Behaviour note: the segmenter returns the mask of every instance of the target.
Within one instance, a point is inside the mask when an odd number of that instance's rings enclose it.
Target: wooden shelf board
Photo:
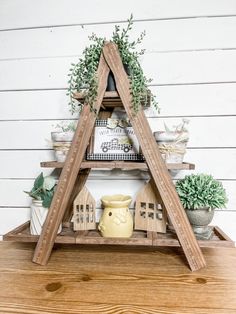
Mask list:
[[[119,94],[118,95],[117,91],[106,91],[103,97],[105,99],[118,99],[116,98],[120,99]],[[74,92],[73,98],[78,99],[76,100],[83,101],[84,99],[84,95],[85,94],[81,93],[76,92],[75,94]]]
[[[136,246],[134,245],[151,246],[180,247],[179,242],[175,233],[169,231],[164,234],[152,232],[140,231],[134,231],[131,238],[103,238],[98,231],[94,230],[86,232],[77,232],[73,231],[70,227],[63,227],[62,231],[56,238],[55,243],[82,244],[122,245],[129,245]],[[38,242],[39,236],[30,235],[29,226],[29,221],[28,221],[3,236],[3,241],[24,242]],[[198,240],[199,246],[202,247],[235,247],[234,242],[218,227],[214,226],[213,228],[214,234],[211,240]]]
[[[106,108],[113,107],[123,107],[123,104],[117,91],[106,91],[103,98],[102,103],[102,105],[106,107]],[[77,100],[81,103],[83,104],[84,102],[84,95],[85,94],[76,92],[75,94],[74,92],[73,98]],[[148,98],[147,105],[144,107],[149,107],[150,105],[150,96],[148,96]]]
[[[112,107],[123,106],[122,102],[117,92],[115,91],[109,91],[105,92],[102,102],[102,105],[106,107]],[[75,93],[74,96],[75,99],[79,101],[79,102],[83,104],[84,102],[84,97],[83,93]]]
[[[100,169],[105,168],[109,168],[132,169],[136,169],[147,170],[148,168],[147,164],[144,162],[139,162],[119,161],[83,161],[81,165],[81,169],[94,168]],[[183,162],[185,163],[170,164],[166,164],[168,169],[171,170],[193,170],[195,169],[195,165],[191,163]],[[63,162],[51,161],[47,161],[45,162],[41,162],[40,165],[41,167],[54,168],[63,168],[64,164]]]

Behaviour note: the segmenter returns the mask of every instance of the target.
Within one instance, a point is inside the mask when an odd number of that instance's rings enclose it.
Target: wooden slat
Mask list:
[[[103,98],[102,103],[105,107],[123,107],[123,104],[121,100],[117,91],[106,91]],[[74,94],[74,98],[78,100],[79,102],[84,103],[84,94],[80,92],[79,94],[78,92]],[[146,107],[149,107],[150,105],[150,97],[148,97],[148,101],[147,102]]]
[[[175,190],[173,183],[158,149],[157,144],[152,134],[150,127],[142,110],[135,114],[132,108],[132,100],[130,92],[130,83],[124,68],[116,45],[112,43],[106,43],[103,49],[103,54],[108,64],[114,75],[117,89],[125,108],[129,119],[133,127],[149,168],[162,199],[168,214],[173,224],[178,236],[180,242],[191,269],[194,271],[206,266],[205,260],[200,249],[178,196]]]
[[[140,21],[134,24],[131,36],[132,39],[137,38],[144,29],[147,35],[145,39],[140,45],[140,49],[145,48],[146,51],[161,52],[191,50],[208,50],[230,48],[236,48],[236,39],[234,35],[236,24],[236,19],[234,15],[232,17],[189,19],[177,19],[162,21]],[[64,26],[55,29],[51,33],[51,27],[14,32],[0,32],[0,60],[5,59],[39,58],[48,57],[62,56],[67,56],[80,55],[83,50],[89,43],[88,38],[92,33],[96,33],[96,35],[109,38],[114,28],[114,23],[107,23],[109,24],[89,25],[68,27]],[[156,29],[161,30],[156,37]],[[121,27],[128,25],[120,24]],[[67,44],[61,45],[62,41]],[[181,34],[181,36],[176,36],[176,34]],[[40,41],[40,50],[38,44]],[[217,36],[213,36],[214,32]],[[16,40],[16,36],[20,39]],[[74,40],[78,38],[81,40]]]
[[[227,241],[232,242],[232,243],[234,247],[234,243],[231,238],[222,231],[222,229],[217,226],[215,228],[214,226],[214,231],[217,236],[221,239]]]
[[[9,237],[13,235],[18,235],[24,231],[29,228],[29,221],[26,222],[21,225],[20,225],[14,229],[7,233],[3,236],[3,240],[7,240],[8,238]]]
[[[87,237],[79,237],[79,235],[76,239],[76,243],[79,244],[86,244],[115,245],[122,245],[139,246],[137,245],[146,246],[152,246],[152,238],[148,238],[146,234],[146,232],[140,231],[134,231],[132,237],[128,238],[110,238],[102,237],[99,232],[95,231],[90,231]]]
[[[96,120],[96,114],[90,110],[90,106],[85,105],[80,116],[79,122],[64,166],[62,170],[61,176],[48,213],[47,218],[44,224],[43,229],[36,247],[33,259],[34,262],[40,264],[45,265],[49,259],[57,233],[58,228],[62,220],[74,186],[85,152],[87,146]],[[93,108],[98,112],[100,108],[103,96],[106,88],[109,69],[102,55],[98,67],[98,96]]]
[[[63,224],[63,229],[61,233],[56,236],[55,243],[80,244],[97,244],[122,245],[135,246],[139,245],[144,246],[167,247],[180,247],[180,244],[175,233],[168,231],[164,234],[154,232],[134,231],[131,238],[103,238],[98,231],[87,231],[73,232],[71,225],[64,226]],[[40,236],[30,235],[29,221],[28,221],[4,235],[3,240],[5,241],[28,242],[32,242],[34,243],[38,241],[39,237]],[[234,242],[218,227],[214,225],[213,230],[214,234],[211,240],[198,240],[199,247],[235,247]]]
[[[119,94],[115,91],[106,91],[104,94],[103,101],[107,99],[107,98],[110,99],[114,100],[116,98],[120,99]],[[84,94],[80,92],[76,92],[75,94],[74,92],[74,98],[80,101],[84,101]]]
[[[50,137],[50,134],[53,130],[55,125],[63,121],[51,121],[47,120],[39,121],[22,121],[9,121],[1,122],[0,127],[0,136],[1,150],[9,151],[16,150],[20,152],[22,150],[35,150],[52,149],[52,145]],[[236,147],[236,143],[234,134],[231,130],[235,130],[235,118],[236,112],[232,116],[210,117],[191,117],[189,127],[190,138],[188,144],[189,148],[199,149],[221,148],[225,149],[228,148],[232,149]],[[181,118],[172,118],[149,118],[148,121],[153,132],[157,131],[164,130],[164,121],[170,127],[181,123]],[[42,150],[39,154],[40,155],[44,154]],[[4,136],[7,132],[8,136]],[[48,159],[40,159],[44,161]],[[16,132],[18,136],[15,136]]]
[[[73,202],[78,193],[82,190],[89,175],[90,171],[90,169],[87,169],[80,171],[77,177],[77,179],[74,185],[70,198],[69,198],[65,213],[63,218],[63,222],[70,222],[73,215]]]
[[[161,108],[161,115],[166,117],[171,116],[201,116],[208,115],[212,116],[221,115],[235,115],[235,83],[227,83],[223,84],[189,85],[151,86],[152,93],[157,96],[157,99]],[[0,92],[1,114],[1,120],[22,120],[26,119],[31,120],[39,120],[47,119],[51,120],[70,119],[74,118],[65,104],[68,102],[68,96],[66,96],[65,90],[35,90],[31,91],[22,91]],[[150,116],[159,116],[156,112],[150,111],[146,114]],[[22,104],[19,107],[18,103]]]
[[[203,4],[196,0],[192,0],[190,6],[188,0],[179,0],[177,5],[173,5],[173,0],[149,0],[147,3],[142,1],[124,1],[111,3],[107,0],[96,2],[92,0],[86,1],[86,5],[79,5],[79,19],[78,16],[78,11],[75,9],[78,4],[78,0],[70,0],[70,6],[68,6],[68,1],[64,0],[59,1],[55,0],[51,0],[49,6],[48,1],[37,2],[37,7],[31,0],[24,0],[24,10],[22,10],[22,3],[16,0],[9,2],[5,0],[0,2],[0,30],[23,28],[34,28],[33,31],[39,27],[45,28],[49,26],[52,31],[52,36],[47,40],[51,39],[53,34],[58,33],[58,29],[50,26],[67,26],[72,32],[75,25],[80,26],[81,31],[87,28],[87,25],[93,27],[89,34],[98,30],[100,36],[104,36],[104,32],[99,29],[100,25],[106,26],[105,31],[111,22],[116,24],[120,21],[126,21],[131,12],[133,13],[135,20],[147,22],[148,21],[152,22],[156,20],[175,20],[182,20],[181,18],[220,16],[231,16],[236,14],[236,10],[234,0],[213,0],[215,1],[205,0]],[[70,40],[66,37],[62,42],[65,40],[66,45],[70,45]],[[18,44],[19,40],[19,32],[18,30],[15,40]],[[77,32],[72,40],[76,41]],[[154,26],[154,30],[159,29],[163,27],[158,28]],[[80,38],[80,32],[79,34],[77,38]],[[144,28],[142,24],[141,30]],[[213,40],[209,37],[209,41]],[[81,25],[85,26],[82,29]],[[177,32],[176,34],[182,34]]]
[[[188,84],[215,83],[227,83],[236,81],[236,72],[231,70],[236,67],[236,50],[216,50],[214,51],[198,51],[184,52],[162,53],[147,53],[143,56],[142,67],[148,77],[153,78],[152,85]],[[68,85],[68,79],[67,75],[71,63],[78,63],[78,57],[73,57],[50,58],[45,58],[34,60],[35,59],[5,60],[0,62],[0,91],[44,89],[66,89]],[[24,80],[22,80],[21,73],[24,73]],[[32,66],[34,69],[34,76],[32,76]],[[220,66],[224,63],[224,67]]]
[[[148,167],[146,163],[142,162],[138,162],[118,161],[85,161],[81,163],[81,167],[82,169],[91,168],[106,168],[137,169],[144,169],[144,170],[148,169]],[[183,162],[185,163],[170,164],[166,164],[167,168],[170,170],[191,170],[195,169],[195,165],[191,163]],[[52,168],[63,168],[64,164],[63,162],[51,161],[47,161],[49,162],[41,162],[40,165],[41,167]]]

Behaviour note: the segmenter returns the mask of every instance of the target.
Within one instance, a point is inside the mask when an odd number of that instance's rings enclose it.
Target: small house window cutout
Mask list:
[[[78,194],[75,199],[73,203],[73,216],[72,220],[73,224],[73,228],[75,231],[84,230],[92,230],[96,229],[96,203],[94,199],[86,187],[84,187]]]
[[[154,192],[152,188],[150,183],[147,183],[138,193],[136,198],[135,213],[135,230],[141,230],[157,232],[164,233],[166,232],[166,225],[167,221],[165,209],[163,209],[157,196]]]

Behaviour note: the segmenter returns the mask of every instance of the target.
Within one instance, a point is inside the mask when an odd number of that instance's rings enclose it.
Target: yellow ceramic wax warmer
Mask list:
[[[99,223],[98,227],[103,237],[131,237],[133,230],[133,219],[128,207],[132,200],[130,196],[118,194],[109,196],[107,195],[102,197],[101,200],[104,207],[104,211]]]

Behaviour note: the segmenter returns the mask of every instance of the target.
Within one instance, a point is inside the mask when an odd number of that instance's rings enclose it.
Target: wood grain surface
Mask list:
[[[74,135],[73,140],[58,182],[57,188],[53,197],[52,203],[51,205],[35,250],[33,261],[40,264],[46,264],[51,252],[57,233],[59,225],[62,220],[67,208],[70,197],[73,192],[74,187],[87,146],[92,133],[96,118],[96,112],[99,112],[104,93],[106,88],[109,69],[103,57],[101,56],[98,67],[97,72],[98,79],[97,96],[93,106],[93,110],[92,112],[88,104],[84,105],[80,115],[80,118]],[[81,182],[84,183],[84,175]]]
[[[109,313],[188,314],[235,314],[236,310],[236,252],[235,248],[202,249],[208,266],[194,273],[190,271],[185,261],[184,255],[180,249],[132,247],[56,245],[55,250],[47,266],[41,266],[31,262],[35,245],[27,243],[9,243],[1,242],[0,247],[0,314],[7,314],[54,314],[66,313],[70,314],[99,313],[104,314]]]
[[[193,271],[201,268],[206,265],[204,258],[193,233],[188,220],[167,169],[159,151],[157,144],[144,113],[141,109],[136,113],[134,111],[132,107],[132,96],[130,90],[130,81],[124,69],[122,62],[117,46],[114,43],[110,42],[104,45],[103,52],[105,60],[112,71],[115,79],[117,89],[124,106],[125,110],[136,135],[149,169],[167,212],[177,234],[182,247],[184,251],[190,267]]]

